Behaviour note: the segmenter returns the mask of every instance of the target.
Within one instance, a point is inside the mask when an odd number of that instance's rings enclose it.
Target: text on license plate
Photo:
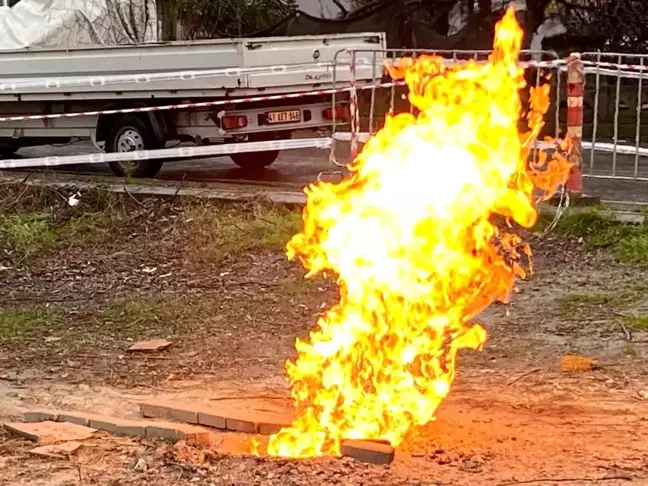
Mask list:
[[[270,124],[283,123],[297,122],[301,121],[301,114],[300,110],[293,110],[289,111],[273,112],[268,113],[268,121]]]

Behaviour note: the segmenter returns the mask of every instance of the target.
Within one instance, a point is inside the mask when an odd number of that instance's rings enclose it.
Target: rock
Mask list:
[[[146,461],[142,458],[139,458],[133,470],[136,472],[146,472],[148,469],[148,465]]]
[[[353,457],[356,461],[377,464],[389,464],[394,461],[395,450],[392,446],[371,441],[353,440],[347,440],[342,443],[342,456]]]
[[[137,342],[127,349],[128,352],[158,352],[163,351],[170,347],[172,343],[164,339],[152,339],[154,340],[143,341]]]

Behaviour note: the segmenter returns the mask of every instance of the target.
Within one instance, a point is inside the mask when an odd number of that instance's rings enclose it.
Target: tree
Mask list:
[[[296,5],[295,0],[176,0],[180,3],[177,8],[179,22],[182,26],[185,38],[196,39],[249,36],[272,26],[296,11]]]
[[[608,52],[645,53],[648,48],[648,11],[645,0],[554,0],[556,12],[567,22],[571,35],[587,38],[599,38],[601,45],[597,46]]]

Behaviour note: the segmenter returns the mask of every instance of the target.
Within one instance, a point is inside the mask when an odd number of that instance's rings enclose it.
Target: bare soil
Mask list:
[[[323,280],[304,281],[302,268],[285,260],[281,247],[299,223],[298,213],[257,204],[232,206],[181,201],[84,194],[78,207],[66,206],[67,195],[3,187],[0,227],[0,393],[0,420],[18,419],[21,410],[38,407],[81,410],[124,417],[137,415],[137,400],[160,396],[187,399],[249,399],[288,400],[288,387],[283,378],[283,363],[294,355],[294,338],[306,336],[321,312],[336,298],[335,286]],[[647,268],[620,264],[604,250],[590,251],[575,238],[531,236],[536,273],[519,285],[509,304],[494,304],[481,318],[490,338],[482,351],[462,354],[452,395],[440,406],[436,421],[422,428],[415,439],[400,446],[392,466],[363,465],[346,459],[290,461],[244,456],[211,455],[202,461],[189,460],[180,448],[157,441],[124,439],[101,434],[67,459],[41,458],[28,453],[34,444],[0,433],[0,484],[14,485],[335,485],[457,485],[648,484],[648,341]],[[149,357],[125,353],[134,341],[156,337],[173,341],[170,350]],[[571,353],[597,359],[597,368],[579,373],[560,372],[560,358]],[[46,225],[34,221],[34,214],[45,215]]]

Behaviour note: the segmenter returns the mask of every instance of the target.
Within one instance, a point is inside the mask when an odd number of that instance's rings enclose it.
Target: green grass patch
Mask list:
[[[163,299],[139,297],[96,304],[87,304],[84,309],[67,311],[59,309],[55,310],[42,306],[18,309],[0,309],[0,344],[11,342],[22,342],[29,340],[46,343],[46,337],[53,337],[70,348],[79,348],[85,345],[100,342],[115,342],[121,346],[128,339],[134,340],[155,337],[166,337],[176,334],[179,330],[191,328],[217,315],[219,302],[212,296],[203,298],[183,296]]]
[[[575,293],[573,294],[568,294],[562,297],[560,301],[560,305],[563,310],[571,310],[576,307],[587,306],[598,306],[608,304],[614,300],[614,296],[607,294],[593,293],[589,294],[581,293]]]
[[[62,313],[47,309],[28,309],[24,310],[10,309],[0,309],[0,343],[15,339],[20,339],[40,337],[45,337],[53,331],[57,330],[64,322]]]
[[[52,209],[39,212],[32,212],[4,215],[0,215],[0,248],[4,258],[12,262],[23,261],[28,257],[58,246],[70,246],[87,244],[101,241],[109,232],[111,227],[103,213],[93,214],[81,214],[61,219]]]
[[[282,250],[294,235],[300,231],[302,225],[301,210],[266,204],[255,204],[244,206],[236,206],[224,205],[216,207],[209,205],[193,206],[186,209],[184,217],[186,229],[192,237],[192,243],[197,246],[197,257],[212,263],[217,262],[242,252],[265,249],[270,250]]]
[[[648,265],[648,222],[636,225],[618,222],[608,215],[596,209],[569,212],[563,215],[554,229],[555,233],[567,236],[582,238],[587,247],[592,249],[601,248],[611,248],[620,262],[633,264]],[[553,217],[544,214],[538,224],[538,229],[542,230]]]
[[[648,331],[648,316],[644,315],[640,315],[638,316],[634,316],[628,319],[625,323],[626,326],[632,329],[642,331]]]

